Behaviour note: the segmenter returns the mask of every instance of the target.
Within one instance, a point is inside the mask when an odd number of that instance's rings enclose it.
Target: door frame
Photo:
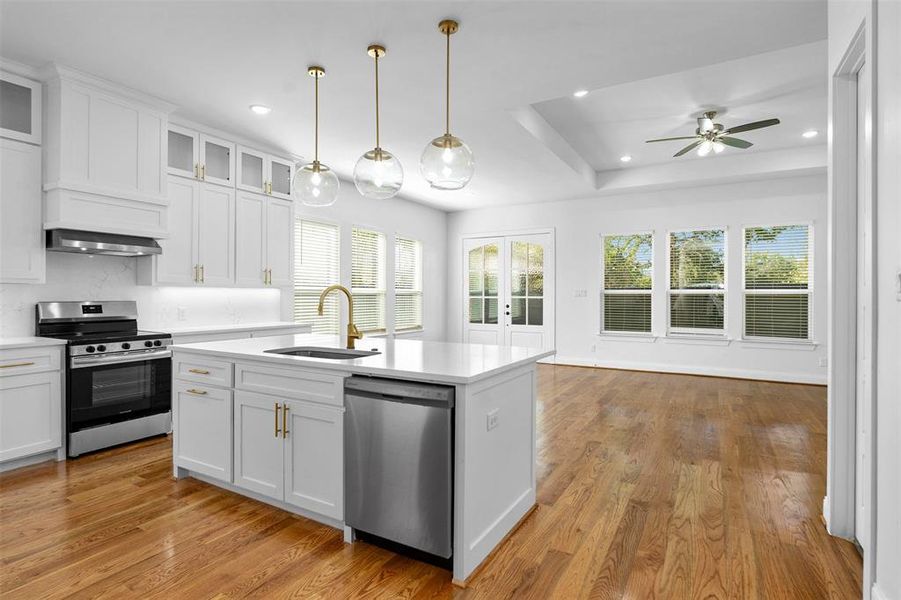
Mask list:
[[[550,246],[552,250],[553,278],[553,292],[550,314],[544,314],[546,321],[549,326],[549,334],[552,342],[551,347],[556,348],[556,307],[557,285],[556,277],[557,273],[556,264],[556,235],[554,227],[546,228],[523,229],[513,230],[495,230],[483,232],[462,233],[458,241],[458,246],[461,258],[460,281],[461,289],[460,293],[461,303],[459,314],[461,319],[460,328],[460,340],[465,339],[465,332],[467,325],[467,321],[462,314],[467,310],[468,302],[468,257],[464,246],[465,240],[483,238],[502,238],[525,235],[539,235],[548,234],[550,238]],[[500,315],[500,300],[499,302],[499,317]],[[553,360],[552,356],[547,360]]]
[[[857,433],[857,354],[858,154],[858,96],[857,73],[866,62],[870,70],[868,102],[871,115],[875,116],[875,85],[876,77],[872,36],[869,31],[872,23],[872,6],[852,38],[831,78],[832,102],[830,112],[832,132],[829,148],[828,208],[829,214],[829,297],[827,469],[826,496],[823,503],[823,514],[829,534],[855,540]],[[865,401],[869,406],[869,453],[864,463],[868,521],[867,540],[863,552],[863,598],[870,599],[875,578],[877,495],[876,467],[877,413],[876,391],[877,333],[874,327],[870,340],[871,372],[871,395]],[[867,243],[875,244],[876,207],[874,182],[876,159],[875,136],[871,136],[864,150],[869,156],[866,185],[873,205],[869,220],[872,233]],[[876,323],[875,298],[871,298],[872,320]]]

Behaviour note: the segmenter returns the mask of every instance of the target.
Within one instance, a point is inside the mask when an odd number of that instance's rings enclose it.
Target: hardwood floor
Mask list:
[[[171,477],[169,439],[156,439],[58,464],[44,464],[0,475],[0,595],[4,598],[284,598],[678,598],[860,598],[861,559],[851,543],[827,536],[819,517],[825,482],[826,412],[825,387],[570,367],[540,366],[538,507],[463,591],[452,586],[450,573],[364,543],[345,545],[340,532],[191,479],[175,482]]]

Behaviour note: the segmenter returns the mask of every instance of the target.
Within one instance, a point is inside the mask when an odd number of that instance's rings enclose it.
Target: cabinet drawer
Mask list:
[[[235,388],[292,399],[296,399],[336,406],[343,406],[343,386],[344,376],[326,374],[294,368],[282,368],[254,363],[245,363],[237,362],[235,366]]]
[[[47,371],[55,371],[60,369],[61,357],[61,347],[36,347],[34,348],[19,348],[0,351],[0,377]]]
[[[176,355],[176,361],[173,370],[177,379],[185,381],[194,382],[224,387],[231,387],[233,382],[233,362],[210,360],[203,358],[195,358],[191,356]]]

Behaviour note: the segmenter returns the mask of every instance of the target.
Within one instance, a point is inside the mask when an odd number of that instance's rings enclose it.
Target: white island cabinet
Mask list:
[[[554,352],[526,348],[368,338],[358,341],[358,348],[378,351],[374,355],[342,361],[271,353],[274,349],[308,346],[341,348],[343,340],[331,335],[299,334],[173,345],[174,476],[192,476],[335,527],[343,527],[345,495],[344,464],[345,427],[344,379],[359,375],[454,386],[453,580],[463,582],[535,507],[536,362]]]

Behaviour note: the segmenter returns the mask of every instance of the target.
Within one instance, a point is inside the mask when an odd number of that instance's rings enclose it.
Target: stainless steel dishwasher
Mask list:
[[[345,523],[354,529],[448,559],[452,555],[453,425],[454,388],[440,385],[355,376],[345,381]]]

